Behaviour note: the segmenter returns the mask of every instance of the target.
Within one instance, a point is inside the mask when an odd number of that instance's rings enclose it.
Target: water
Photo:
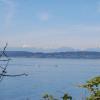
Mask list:
[[[59,98],[63,96],[64,95],[62,94],[67,92],[73,96],[73,100],[81,100],[82,96],[84,96],[87,94],[86,90],[82,89],[76,86],[83,83],[87,80],[95,76],[100,75],[100,60],[94,60],[76,59],[45,59],[27,58],[13,58],[8,67],[8,74],[16,74],[25,73],[29,74],[28,76],[14,77],[5,77],[1,83],[0,84],[0,100],[27,100],[29,97],[29,100],[41,100],[43,95],[46,93],[48,93],[54,95],[55,97],[59,97]]]

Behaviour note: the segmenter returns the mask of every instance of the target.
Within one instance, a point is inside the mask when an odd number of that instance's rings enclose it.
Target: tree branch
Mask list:
[[[14,75],[4,74],[0,74],[2,76],[12,77],[23,76],[28,76],[28,74],[24,73],[22,74],[18,74]]]

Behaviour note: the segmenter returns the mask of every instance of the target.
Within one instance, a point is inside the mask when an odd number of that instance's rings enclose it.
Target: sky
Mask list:
[[[66,47],[81,48],[85,48],[100,47],[100,0],[0,0],[0,45],[1,45],[7,42],[9,45],[9,47],[25,47],[30,48],[28,47],[43,48],[53,48]]]

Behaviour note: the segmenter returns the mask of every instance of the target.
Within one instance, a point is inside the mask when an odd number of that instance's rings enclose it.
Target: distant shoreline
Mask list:
[[[51,53],[37,52],[33,53],[35,52],[21,51],[6,51],[6,54],[10,57],[18,57],[33,58],[57,58],[72,59],[100,59],[100,52],[86,51],[73,51],[69,52],[71,51],[65,52],[55,52]]]

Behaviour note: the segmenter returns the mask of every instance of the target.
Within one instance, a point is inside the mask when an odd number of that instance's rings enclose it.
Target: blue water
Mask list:
[[[87,91],[78,87],[77,85],[84,83],[85,83],[85,81],[95,76],[100,75],[100,60],[94,60],[76,59],[45,59],[27,58],[13,58],[10,62],[9,66],[8,67],[8,74],[14,74],[27,73],[28,75],[29,76],[13,77],[5,77],[1,83],[0,84],[0,100],[25,100],[29,98],[29,100],[41,100],[43,95],[46,93],[48,93],[54,95],[54,96],[59,98],[63,96],[63,93],[69,92],[68,93],[73,96],[73,100],[81,100],[82,96],[85,96],[87,93]]]

